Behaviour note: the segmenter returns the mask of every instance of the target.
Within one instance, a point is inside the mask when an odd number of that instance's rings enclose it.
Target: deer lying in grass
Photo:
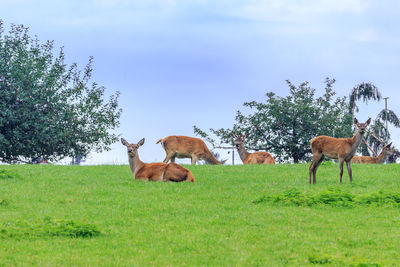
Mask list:
[[[384,163],[388,157],[394,154],[394,150],[393,152],[390,148],[392,143],[389,144],[384,146],[381,152],[377,157],[363,156],[354,156],[351,161],[353,163],[376,164]]]
[[[209,150],[206,145],[201,139],[197,138],[190,137],[184,136],[170,136],[160,139],[156,143],[160,143],[166,152],[166,156],[163,162],[166,163],[170,160],[171,162],[175,162],[175,158],[191,158],[191,163],[195,165],[198,160],[203,160],[210,164],[225,164],[226,160],[219,162],[213,155]]]
[[[340,178],[340,183],[342,183],[343,165],[345,161],[349,177],[351,183],[352,179],[351,160],[361,142],[367,126],[370,124],[371,120],[370,118],[364,123],[359,123],[355,117],[354,122],[358,130],[352,138],[337,138],[326,136],[319,136],[312,139],[310,143],[313,155],[313,159],[311,164],[309,168],[309,182],[311,185],[311,174],[313,174],[313,183],[316,184],[316,173],[317,169],[323,160],[325,156],[330,158],[339,160]]]
[[[191,182],[195,182],[193,174],[187,169],[175,163],[143,163],[140,159],[138,153],[138,148],[144,144],[145,138],[141,139],[137,144],[132,144],[128,143],[125,139],[121,138],[121,143],[127,147],[128,156],[129,160],[129,164],[132,172],[135,179],[150,181],[161,181],[168,182],[166,181],[179,182],[186,181]]]
[[[238,151],[240,157],[244,165],[245,164],[275,164],[275,160],[273,158],[269,153],[265,152],[260,152],[248,153],[244,146],[244,142],[247,137],[248,137],[248,133],[246,133],[245,136],[240,135],[239,137],[233,134],[232,135],[235,140],[235,145]]]

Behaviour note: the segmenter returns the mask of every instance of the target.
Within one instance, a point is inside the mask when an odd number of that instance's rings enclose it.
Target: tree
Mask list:
[[[391,124],[395,127],[400,128],[400,121],[398,117],[394,111],[390,110],[382,109],[378,114],[367,132],[364,136],[367,146],[363,143],[359,148],[359,149],[363,155],[370,156],[367,145],[370,147],[374,156],[378,155],[385,144],[382,140],[386,140],[387,143],[390,138],[390,133],[385,123],[386,121]],[[349,112],[354,118],[355,114],[359,109],[356,102],[362,100],[366,104],[372,100],[379,102],[382,98],[381,93],[378,88],[374,84],[370,83],[361,83],[353,88],[351,91],[349,101]],[[389,162],[396,162],[399,154],[395,153],[394,155],[390,157]],[[397,149],[393,147],[394,151],[398,151]]]
[[[91,81],[93,57],[89,57],[89,62],[83,70],[79,70],[76,63],[68,67],[64,62],[65,56],[62,47],[57,56],[53,56],[53,41],[40,43],[37,37],[33,38],[29,36],[28,28],[22,25],[12,25],[8,34],[4,34],[3,24],[0,20],[0,110],[0,160],[7,163],[20,162],[29,162],[40,157],[53,161],[69,156],[85,156],[92,150],[99,151],[108,150],[110,145],[117,140],[117,135],[110,132],[118,127],[121,110],[118,106],[118,92],[110,96],[108,101],[104,100],[105,88]]]
[[[352,135],[351,125],[352,121],[346,97],[338,97],[334,99],[335,93],[332,88],[335,80],[327,78],[325,82],[325,92],[323,96],[319,97],[315,97],[315,89],[312,89],[307,82],[302,83],[297,87],[287,80],[290,91],[288,97],[280,97],[271,92],[266,94],[267,98],[266,102],[261,102],[253,101],[244,103],[244,106],[249,108],[254,111],[249,115],[244,115],[237,110],[236,121],[232,129],[210,129],[211,133],[217,136],[222,144],[233,144],[232,133],[238,134],[249,133],[246,146],[250,149],[255,150],[265,150],[273,154],[278,161],[286,161],[291,160],[296,163],[303,161],[309,160],[311,155],[310,144],[310,140],[314,137],[325,134],[336,137],[347,137]],[[194,125],[194,133],[208,140],[216,147],[216,141],[210,137],[211,136]]]

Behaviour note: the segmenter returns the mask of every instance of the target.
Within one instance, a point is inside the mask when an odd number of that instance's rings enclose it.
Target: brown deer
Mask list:
[[[135,179],[141,180],[152,181],[162,181],[166,182],[170,181],[175,182],[183,182],[181,181],[195,182],[195,179],[192,173],[187,169],[175,163],[143,163],[140,159],[138,153],[138,148],[144,144],[145,138],[141,139],[137,144],[132,144],[128,143],[125,139],[121,138],[121,143],[127,147],[128,157],[131,170]]]
[[[245,164],[274,164],[276,163],[272,156],[269,153],[265,152],[258,152],[250,153],[245,149],[244,144],[245,139],[249,136],[247,132],[244,136],[240,135],[239,137],[233,134],[232,135],[235,140],[235,145],[238,151],[240,157],[244,165]]]
[[[170,136],[160,139],[156,143],[160,143],[166,152],[166,156],[163,162],[166,163],[170,160],[171,162],[175,162],[175,158],[191,158],[191,163],[195,165],[198,160],[203,160],[210,164],[225,164],[226,160],[219,162],[213,155],[209,150],[206,145],[201,139],[197,138],[190,137],[184,136]]]
[[[313,174],[313,183],[316,184],[316,173],[317,169],[323,160],[325,156],[330,158],[339,160],[340,178],[340,183],[342,183],[343,165],[346,161],[346,165],[349,176],[350,182],[352,182],[351,160],[356,152],[357,149],[361,142],[367,126],[371,123],[371,117],[364,123],[359,123],[355,117],[354,122],[357,128],[357,132],[355,134],[352,138],[337,138],[326,136],[319,136],[312,139],[310,143],[313,155],[313,159],[311,164],[309,168],[309,182],[311,185],[311,174]]]
[[[393,152],[390,148],[392,143],[389,144],[384,146],[381,152],[377,157],[363,156],[354,156],[351,161],[353,163],[373,164],[380,164],[385,162],[388,157],[394,154],[394,150]]]

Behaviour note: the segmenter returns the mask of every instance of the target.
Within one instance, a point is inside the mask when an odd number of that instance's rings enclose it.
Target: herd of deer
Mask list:
[[[137,144],[129,143],[121,137],[121,143],[127,147],[130,168],[135,179],[151,181],[165,181],[180,182],[182,181],[195,182],[195,179],[191,171],[175,163],[175,158],[191,158],[191,163],[195,165],[198,160],[203,160],[210,164],[224,164],[226,160],[222,161],[218,161],[213,155],[202,140],[197,138],[182,136],[168,136],[168,137],[158,140],[156,144],[160,143],[166,152],[166,156],[163,162],[157,163],[145,163],[140,160],[138,153],[138,148],[144,144],[145,138],[141,139]],[[319,136],[312,139],[310,143],[313,157],[309,170],[309,182],[311,185],[311,174],[313,177],[313,183],[316,184],[316,173],[317,169],[324,159],[326,157],[333,159],[338,159],[340,172],[340,183],[342,183],[343,166],[345,161],[350,181],[352,183],[352,176],[351,163],[382,163],[393,153],[390,149],[391,143],[384,146],[382,151],[379,156],[375,157],[361,156],[354,156],[362,140],[367,127],[370,123],[372,119],[368,119],[365,123],[359,123],[355,117],[354,122],[358,130],[352,138],[337,138],[326,136]],[[276,164],[273,158],[268,152],[259,152],[249,153],[244,146],[244,142],[248,134],[238,136],[233,135],[235,145],[244,164]]]

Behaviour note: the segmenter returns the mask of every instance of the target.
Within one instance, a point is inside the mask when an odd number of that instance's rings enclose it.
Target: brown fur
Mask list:
[[[210,164],[224,164],[226,160],[221,162],[217,160],[209,150],[206,145],[201,139],[197,138],[190,137],[184,136],[170,136],[160,139],[156,143],[160,143],[166,152],[166,156],[163,162],[167,163],[168,161],[175,162],[175,158],[191,158],[191,163],[195,165],[198,160],[204,160]]]
[[[235,139],[235,145],[238,151],[240,157],[244,165],[245,164],[274,164],[276,163],[272,156],[272,155],[267,152],[260,152],[248,153],[244,146],[244,142],[247,137],[248,137],[248,133],[246,133],[243,137],[242,135],[238,137],[237,136],[233,134],[233,136]]]
[[[366,123],[359,123],[355,117],[354,122],[357,127],[357,133],[351,138],[337,138],[326,136],[319,136],[311,140],[310,144],[313,155],[313,159],[309,169],[309,182],[311,185],[311,173],[313,176],[313,183],[316,184],[316,173],[317,169],[322,162],[325,156],[334,159],[339,159],[340,183],[342,183],[343,165],[345,161],[349,177],[351,183],[352,179],[351,160],[361,142],[364,133],[366,128],[372,119],[368,119]]]
[[[187,169],[175,163],[145,163],[140,160],[138,153],[138,149],[144,142],[144,138],[137,144],[132,144],[128,143],[125,139],[121,138],[122,144],[126,146],[128,150],[128,155],[130,167],[132,172],[135,179],[149,181],[160,181],[169,182],[167,181],[177,182],[186,181],[191,182],[195,182],[195,179],[192,173]]]
[[[276,163],[272,156],[267,152],[255,152],[250,154],[249,154],[247,158],[243,161],[243,164],[274,164]]]
[[[391,143],[389,144],[384,146],[381,152],[377,157],[363,156],[354,156],[351,161],[352,163],[371,164],[377,164],[384,163],[388,157],[394,154],[395,153],[391,150],[390,149]]]

